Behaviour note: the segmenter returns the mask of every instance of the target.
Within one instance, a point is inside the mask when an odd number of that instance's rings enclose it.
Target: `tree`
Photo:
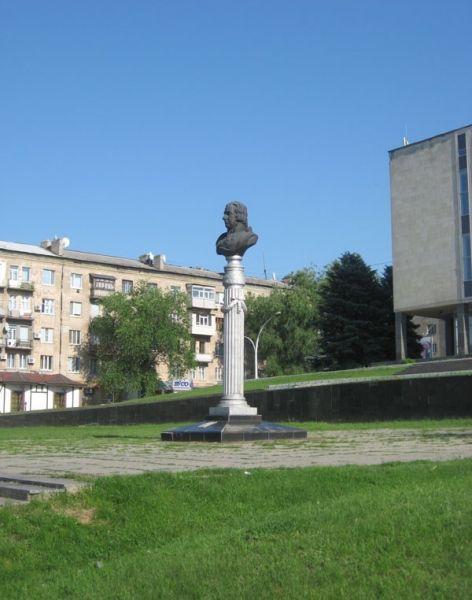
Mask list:
[[[191,345],[190,327],[185,293],[165,292],[141,282],[130,295],[115,293],[101,300],[102,311],[100,316],[93,319],[90,325],[89,349],[95,347],[99,368],[97,378],[99,386],[116,400],[126,391],[135,391],[141,396],[154,393],[158,382],[156,366],[165,364],[171,373],[182,374],[193,366],[194,355]]]
[[[395,339],[395,319],[393,303],[393,271],[392,266],[387,266],[384,270],[380,282],[383,300],[382,305],[383,311],[384,333],[382,342],[383,354],[385,360],[395,360],[396,356]],[[407,356],[411,358],[419,358],[423,348],[419,342],[420,336],[415,332],[418,326],[413,323],[411,316],[407,316]]]
[[[365,263],[359,254],[346,252],[327,269],[320,287],[320,342],[322,355],[329,367],[346,368],[357,366],[366,366],[374,361],[383,359],[382,340],[383,319],[381,286],[376,272]]]
[[[255,341],[262,325],[270,318],[260,338],[259,349],[259,357],[265,364],[265,372],[270,376],[285,373],[293,373],[305,371],[309,367],[312,356],[317,353],[318,339],[317,317],[318,295],[318,279],[314,269],[308,268],[289,274],[284,280],[286,286],[275,288],[268,297],[257,297],[249,295],[247,299],[248,309],[245,320],[245,334]],[[248,362],[252,365],[253,348],[248,346],[251,358]]]

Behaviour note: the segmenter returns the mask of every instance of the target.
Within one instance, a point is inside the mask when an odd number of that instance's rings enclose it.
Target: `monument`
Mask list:
[[[223,218],[227,231],[218,237],[216,244],[216,252],[226,258],[227,263],[223,277],[224,293],[224,301],[223,305],[224,321],[223,337],[224,345],[223,395],[217,406],[210,408],[208,417],[202,422],[169,430],[161,433],[162,441],[243,441],[271,439],[302,439],[307,437],[306,431],[300,429],[262,421],[262,417],[257,412],[257,408],[249,406],[244,396],[244,317],[246,310],[244,299],[245,280],[242,259],[247,249],[256,244],[258,237],[248,225],[247,209],[245,205],[239,202],[231,202],[226,205]]]

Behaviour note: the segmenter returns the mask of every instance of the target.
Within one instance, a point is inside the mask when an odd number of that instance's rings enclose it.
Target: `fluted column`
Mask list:
[[[234,255],[226,258],[227,264],[223,280],[224,288],[224,360],[223,383],[223,397],[217,406],[210,409],[210,416],[226,416],[235,415],[248,416],[257,414],[257,409],[249,406],[244,397],[244,316],[246,309],[244,298],[244,287],[245,283],[244,270],[242,266],[242,256]]]

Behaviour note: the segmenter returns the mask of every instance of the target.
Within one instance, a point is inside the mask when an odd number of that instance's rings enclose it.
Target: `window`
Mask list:
[[[115,280],[110,278],[102,277],[98,277],[92,276],[93,289],[98,290],[115,291]]]
[[[83,285],[83,278],[81,274],[75,273],[71,273],[70,278],[70,287],[74,289],[82,289]]]
[[[122,280],[122,293],[127,294],[131,294],[133,291],[133,281],[129,280]]]
[[[182,291],[180,286],[177,286],[173,285],[175,286],[170,286],[170,289],[172,293],[176,294]]]
[[[31,281],[31,272],[30,267],[22,267],[22,281],[26,283]]]
[[[80,357],[69,357],[68,360],[68,371],[72,373],[79,373],[80,371]]]
[[[8,299],[8,307],[10,311],[13,311],[17,309],[17,296],[11,295]]]
[[[19,340],[22,342],[28,342],[29,340],[29,327],[25,326],[20,326],[19,329]]]
[[[218,292],[218,300],[217,300],[219,305],[223,305],[224,303],[224,293],[222,292]]]
[[[434,343],[433,341],[432,346],[432,355],[437,354],[437,343]]]
[[[90,370],[90,375],[97,375],[98,373],[98,360],[95,358],[90,358],[89,368]]]
[[[158,287],[157,283],[149,282],[148,282],[147,286],[150,288],[155,289]]]
[[[90,317],[93,318],[98,317],[100,314],[100,306],[101,305],[92,303],[90,306]]]
[[[40,370],[46,371],[50,371],[52,370],[53,360],[53,356],[51,355],[41,355],[40,358]]]
[[[199,378],[202,382],[203,381],[206,379],[206,367],[202,366],[201,365],[198,369],[198,372]]]
[[[53,343],[53,337],[54,332],[53,328],[50,328],[42,327],[40,333],[41,337],[41,341],[44,343]]]
[[[7,367],[11,369],[15,368],[15,358],[16,358],[15,354],[11,353],[7,353]]]
[[[15,340],[16,338],[16,326],[12,326],[10,325],[7,331],[7,339],[11,340]]]
[[[70,315],[80,317],[82,314],[82,303],[80,302],[70,302]]]
[[[10,274],[9,279],[13,281],[19,281],[19,267],[17,266],[12,266],[14,265],[10,266]]]
[[[81,341],[81,331],[79,330],[69,330],[69,343],[73,345],[80,345]]]
[[[223,368],[221,367],[215,367],[215,378],[218,382],[223,380]]]
[[[26,369],[27,367],[27,355],[25,354],[20,354],[19,357],[19,363],[18,368],[21,369]]]
[[[211,325],[211,317],[209,313],[196,313],[195,317],[196,319],[196,324],[202,326],[207,326]]]
[[[222,333],[224,328],[224,319],[222,318],[216,317],[216,330],[220,333]]]
[[[42,272],[42,283],[46,285],[54,285],[55,281],[55,271],[48,269],[43,269]]]
[[[215,293],[214,288],[201,286],[192,286],[192,297],[195,298],[199,298],[211,300],[214,300],[215,297]]]
[[[224,346],[223,342],[217,342],[215,345],[215,356],[219,358],[222,358],[224,355]]]
[[[29,314],[32,312],[31,305],[31,297],[27,296],[22,296],[20,302],[20,313],[24,315]]]
[[[427,324],[427,335],[434,335],[436,334],[437,330],[436,324]]]
[[[42,300],[41,309],[41,313],[44,314],[53,315],[54,313],[54,301],[53,299],[43,298]]]
[[[204,340],[198,340],[197,343],[197,352],[201,354],[205,354],[206,350],[206,344]]]
[[[463,244],[463,261],[464,281],[468,281],[472,280],[472,262],[471,251],[470,234],[466,234],[462,236]]]

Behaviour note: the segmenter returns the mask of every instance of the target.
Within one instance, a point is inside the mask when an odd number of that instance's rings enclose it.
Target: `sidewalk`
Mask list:
[[[143,444],[115,444],[106,449],[94,450],[77,447],[58,453],[41,450],[18,454],[0,453],[0,475],[40,475],[53,477],[78,475],[101,476],[123,474],[135,474],[151,471],[177,472],[205,468],[237,468],[242,469],[353,465],[372,465],[400,461],[431,460],[435,461],[472,458],[472,428],[446,428],[439,430],[391,430],[383,429],[359,431],[330,431],[309,433],[308,440],[284,442],[264,442],[221,444],[177,443],[157,441]]]

